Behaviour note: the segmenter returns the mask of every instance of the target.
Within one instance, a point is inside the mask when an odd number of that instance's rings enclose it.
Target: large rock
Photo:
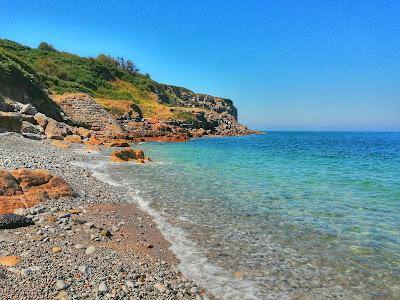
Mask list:
[[[0,229],[12,229],[21,227],[25,227],[33,224],[31,219],[27,218],[26,217],[10,213],[12,214],[0,214]]]
[[[64,136],[64,141],[71,143],[82,143],[82,139],[81,136],[77,135],[69,135],[65,137]]]
[[[33,115],[35,115],[37,112],[36,108],[32,105],[30,104],[26,104],[21,107],[20,114]]]
[[[58,122],[52,119],[50,119],[46,127],[45,131],[45,135],[50,139],[63,140],[64,137],[72,133],[71,130],[70,126],[66,124]]]
[[[76,129],[75,133],[79,135],[83,138],[89,138],[91,137],[91,133],[88,129],[81,127],[80,127]]]
[[[45,129],[48,122],[48,118],[43,114],[42,113],[38,113],[34,115],[34,119],[38,124],[40,126],[44,129]]]
[[[26,121],[22,121],[21,133],[24,134],[32,134],[39,135],[39,136],[44,133],[42,132],[44,131],[42,127],[37,125],[33,125],[32,123]]]
[[[12,196],[22,191],[22,190],[19,184],[15,178],[13,177],[11,173],[4,169],[0,169],[0,195],[7,196]]]
[[[143,151],[141,150],[136,150],[129,148],[128,149],[118,150],[114,151],[111,156],[111,160],[114,162],[125,162],[134,161],[139,163],[143,163],[147,161],[151,161],[150,158],[149,158],[145,156]]]
[[[22,119],[21,115],[17,114],[18,113],[2,112],[0,110],[0,130],[2,130],[20,133],[21,131],[22,123]]]
[[[46,170],[39,170],[17,169],[10,172],[0,168],[0,214],[10,213],[19,208],[25,208],[34,206],[49,199],[58,199],[62,197],[71,197],[75,196],[75,193],[65,180],[59,177],[53,175]]]

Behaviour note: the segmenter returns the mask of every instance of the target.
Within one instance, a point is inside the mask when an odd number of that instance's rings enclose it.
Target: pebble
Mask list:
[[[70,286],[63,280],[57,280],[56,285],[56,289],[59,290],[64,290],[68,288]]]
[[[99,292],[105,293],[108,292],[108,288],[105,282],[104,281],[100,283],[98,288]]]
[[[90,255],[94,253],[96,250],[97,249],[93,246],[89,246],[86,250],[86,252],[85,250],[86,255]]]

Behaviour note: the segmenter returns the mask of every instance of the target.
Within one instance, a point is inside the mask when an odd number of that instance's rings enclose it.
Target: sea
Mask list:
[[[179,268],[187,276],[222,299],[400,299],[400,133],[382,132],[267,132],[263,134],[235,137],[205,137],[182,143],[154,143],[132,144],[134,148],[142,149],[154,162],[143,164],[109,162],[109,152],[101,152],[101,164],[97,160],[89,165],[98,178],[110,184],[123,186],[129,194],[129,201],[136,204],[153,216],[160,230],[172,244],[171,248],[180,260]]]

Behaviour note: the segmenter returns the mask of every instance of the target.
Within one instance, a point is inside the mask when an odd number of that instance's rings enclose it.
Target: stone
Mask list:
[[[130,147],[129,141],[119,140],[115,140],[117,141],[110,141],[103,144],[107,147]]]
[[[56,297],[57,300],[70,300],[71,298],[66,291],[62,291],[58,293]]]
[[[12,229],[29,226],[33,224],[32,220],[24,216],[17,215],[15,214],[0,214],[0,229]]]
[[[63,280],[57,280],[57,281],[55,285],[57,290],[64,290],[68,288],[70,286]]]
[[[45,129],[48,122],[48,118],[43,114],[41,113],[37,113],[34,115],[34,119],[38,124],[40,126],[44,129]]]
[[[0,129],[3,129],[7,131],[15,132],[19,133],[21,132],[22,124],[22,119],[21,115],[14,113],[4,112],[0,111]]]
[[[94,146],[103,144],[104,143],[100,140],[95,137],[97,136],[92,135],[87,142],[84,143],[87,145],[89,145]]]
[[[78,270],[83,274],[88,274],[89,272],[89,267],[85,265],[83,265],[79,267]]]
[[[108,288],[105,282],[104,281],[100,283],[98,288],[99,292],[105,293],[108,292],[109,289]]]
[[[155,283],[154,286],[154,288],[160,292],[160,293],[164,293],[166,290],[166,288],[163,284],[159,283]]]
[[[85,139],[86,138],[90,138],[91,134],[91,133],[88,129],[81,127],[80,127],[76,129],[76,134],[80,135],[81,137]]]
[[[100,236],[107,237],[111,237],[112,235],[110,231],[104,229],[100,231]]]
[[[37,125],[33,125],[32,123],[26,121],[22,121],[21,132],[23,134],[32,134],[37,135],[39,136],[43,134],[43,129],[42,127]]]
[[[87,248],[85,252],[86,255],[90,255],[94,253],[95,253],[96,249],[94,246],[91,246],[87,247]]]
[[[129,148],[128,149],[118,150],[112,152],[111,159],[113,162],[122,162],[137,161],[139,160],[144,162],[145,156],[143,151],[141,150],[136,150]]]
[[[21,259],[21,257],[19,256],[6,256],[4,257],[0,257],[0,265],[2,266],[13,267],[20,263]]]
[[[69,135],[65,137],[64,136],[64,141],[72,143],[82,143],[82,139],[81,136],[77,135]]]
[[[15,209],[31,207],[49,199],[58,199],[62,197],[74,197],[75,193],[69,185],[61,178],[53,175],[46,170],[41,170],[17,169],[10,172],[0,168],[0,214],[4,214],[13,213]]]
[[[69,142],[65,141],[57,140],[55,140],[51,142],[52,145],[59,148],[63,149],[67,149],[71,147],[71,144]]]
[[[45,135],[50,139],[63,140],[64,137],[72,133],[70,127],[67,125],[63,123],[58,122],[52,119],[49,119],[48,123],[45,130]]]
[[[57,246],[52,248],[52,253],[58,253],[62,252],[62,249],[59,247]]]
[[[20,112],[18,113],[22,114],[31,115],[35,115],[37,112],[36,108],[32,105],[31,104],[27,104],[22,106]]]

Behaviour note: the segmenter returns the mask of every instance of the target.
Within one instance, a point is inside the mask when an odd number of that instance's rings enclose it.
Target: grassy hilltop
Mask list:
[[[191,96],[196,95],[189,90],[179,87],[165,85],[152,80],[148,74],[141,74],[133,62],[119,58],[118,59],[102,54],[96,57],[84,57],[57,50],[47,43],[41,43],[38,48],[31,48],[9,40],[0,39],[0,103],[9,99],[24,102],[29,98],[29,102],[51,115],[56,108],[56,104],[49,98],[56,99],[58,95],[69,93],[87,93],[93,96],[99,104],[103,106],[116,116],[124,114],[132,102],[136,103],[141,109],[145,117],[155,117],[163,119],[191,119],[192,115],[189,111],[170,109],[173,107],[182,105],[186,98],[179,95]],[[230,100],[219,98],[223,100],[226,105],[235,109]]]

